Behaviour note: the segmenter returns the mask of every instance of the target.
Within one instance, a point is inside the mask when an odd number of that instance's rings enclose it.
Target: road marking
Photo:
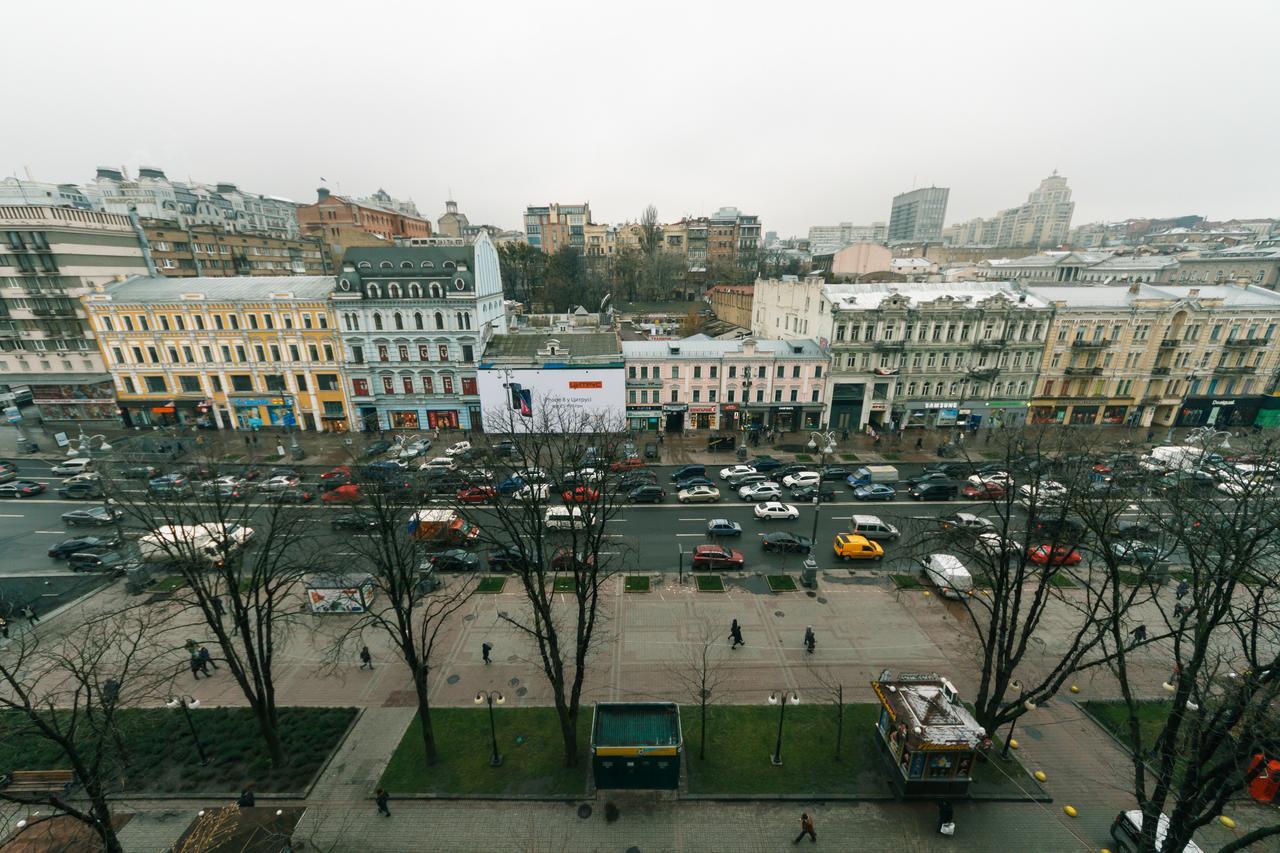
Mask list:
[[[19,514],[0,514],[0,518],[25,518],[25,515]]]
[[[700,522],[706,520],[702,518],[679,518],[678,521],[685,522]]]
[[[674,535],[681,537],[699,537],[704,536],[707,534],[699,532],[701,533],[678,533]]]
[[[67,532],[64,530],[37,530],[33,532],[41,534],[64,534]]]

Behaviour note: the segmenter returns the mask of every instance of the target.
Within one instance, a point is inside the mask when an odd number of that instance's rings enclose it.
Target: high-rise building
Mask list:
[[[554,203],[541,206],[532,205],[527,207],[523,217],[527,242],[532,246],[550,254],[566,247],[572,247],[582,251],[586,248],[585,234],[586,226],[592,222],[589,203],[563,205]]]
[[[122,277],[148,272],[138,228],[127,215],[44,205],[0,207],[0,343],[0,384],[29,386],[43,420],[117,424],[115,395],[80,299],[97,285]]]
[[[0,180],[0,206],[44,205],[66,207],[74,207],[89,210],[93,209],[93,205],[76,184],[57,184],[13,177]]]
[[[893,199],[887,237],[890,243],[941,243],[949,192],[949,188],[929,187],[914,190],[897,195]]]
[[[1001,211],[990,219],[976,218],[948,229],[948,243],[952,245],[975,245],[1001,247],[1054,248],[1065,244],[1069,241],[1071,219],[1074,207],[1066,180],[1056,172],[1042,180],[1038,188],[1030,193],[1025,204]]]
[[[884,243],[887,238],[887,226],[885,222],[873,222],[868,225],[856,225],[850,222],[843,222],[838,225],[820,226],[811,226],[808,232],[810,251],[816,254],[832,253],[846,246],[859,242]]]
[[[324,242],[317,237],[282,238],[264,234],[235,233],[214,225],[193,225],[185,227],[169,222],[145,219],[142,224],[158,273],[166,277],[204,277],[318,275],[332,274],[336,268],[330,261]]]

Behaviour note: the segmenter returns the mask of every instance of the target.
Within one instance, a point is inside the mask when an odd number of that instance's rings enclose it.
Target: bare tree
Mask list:
[[[658,220],[658,212],[654,205],[648,204],[642,214],[639,222],[640,228],[640,249],[647,256],[652,256],[658,251],[662,237],[661,226]]]
[[[833,748],[833,757],[835,761],[840,761],[842,748],[844,719],[845,715],[845,703],[842,683],[839,678],[831,669],[814,667],[806,659],[806,663],[810,669],[810,674],[817,683],[819,694],[825,694],[832,703],[835,720],[835,738]]]
[[[678,659],[667,669],[669,673],[699,710],[699,758],[705,760],[707,739],[707,710],[726,679],[724,641],[710,623],[702,622],[695,640],[682,646]]]

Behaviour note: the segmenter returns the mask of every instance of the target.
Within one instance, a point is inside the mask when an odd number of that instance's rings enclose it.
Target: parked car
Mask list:
[[[738,495],[740,499],[753,502],[775,500],[781,497],[781,490],[777,483],[769,482],[758,482],[749,485],[745,485],[738,489]]]
[[[742,532],[742,528],[740,524],[723,518],[718,518],[707,521],[707,536],[722,537],[735,537],[740,536]]]
[[[696,464],[689,464],[681,467],[672,473],[670,479],[675,482],[695,477],[705,477],[706,473],[706,469],[704,465]]]
[[[148,465],[137,465],[126,467],[119,471],[119,476],[125,479],[138,480],[152,480],[159,476],[161,472],[156,466]]]
[[[678,490],[683,490],[700,486],[708,486],[715,487],[715,483],[704,476],[693,476],[688,478],[676,481],[675,485]]]
[[[1007,493],[1005,487],[998,483],[985,481],[977,484],[967,482],[961,491],[965,498],[973,500],[995,500],[1003,498]]]
[[[574,571],[580,568],[589,568],[595,565],[595,554],[585,554],[585,558],[574,553],[573,549],[567,546],[561,546],[551,555],[548,564],[552,571]]]
[[[1109,832],[1120,853],[1136,853],[1144,847],[1141,838],[1141,829],[1143,818],[1141,810],[1135,809],[1119,813],[1113,821]],[[1168,816],[1162,813],[1158,815],[1154,849],[1160,850],[1164,848],[1170,822]],[[1182,848],[1182,853],[1203,853],[1203,849],[1193,842],[1189,842]]]
[[[51,468],[51,473],[56,476],[63,477],[67,477],[76,475],[92,469],[95,465],[92,459],[81,457],[73,457],[55,463]]]
[[[276,503],[283,504],[300,504],[308,502],[313,499],[314,495],[312,491],[299,486],[296,486],[282,489],[267,493],[268,499]],[[324,495],[332,494],[332,492],[328,492]]]
[[[994,523],[987,519],[969,512],[954,512],[939,517],[938,522],[944,531],[963,531],[975,533],[988,531],[994,529]]]
[[[367,445],[364,452],[364,458],[372,458],[383,455],[392,447],[392,442],[384,440],[376,440]]]
[[[958,558],[951,554],[935,553],[928,555],[920,561],[928,580],[936,586],[943,597],[959,599],[970,592],[974,587],[972,575]]]
[[[755,505],[754,514],[757,519],[776,519],[780,520],[797,519],[800,511],[794,505],[786,504],[776,501],[769,501]]]
[[[300,477],[295,474],[279,474],[270,477],[259,484],[258,488],[264,492],[281,491],[299,486],[301,481]]]
[[[844,560],[881,560],[884,554],[884,549],[878,542],[856,534],[842,533],[836,535],[833,544],[833,549],[836,556]]]
[[[770,473],[776,478],[781,478],[804,471],[812,470],[810,466],[801,464],[792,464],[783,466]]]
[[[465,440],[456,443],[446,448],[444,452],[447,457],[455,457],[466,452],[470,451],[472,446],[470,442]]]
[[[0,483],[3,483],[11,481],[17,478],[17,473],[16,468],[0,468]]]
[[[772,472],[781,467],[783,463],[773,457],[765,455],[761,455],[753,458],[746,463],[762,474]]]
[[[479,569],[480,561],[477,555],[462,549],[447,549],[442,551],[429,554],[425,557],[432,569],[438,572],[453,571],[474,571]]]
[[[748,465],[739,464],[730,466],[720,469],[719,474],[720,479],[725,480],[738,475],[753,474],[757,473],[757,469]]]
[[[1161,557],[1161,550],[1156,546],[1140,540],[1128,540],[1130,541],[1112,542],[1111,547],[1112,554],[1118,562],[1137,565],[1150,565],[1159,561]]]
[[[106,526],[114,524],[124,517],[124,512],[117,506],[95,506],[71,511],[61,514],[61,520],[68,526]]]
[[[707,502],[714,503],[719,502],[721,495],[719,489],[710,485],[699,485],[679,490],[677,498],[680,503],[694,503]]]
[[[803,486],[795,488],[791,492],[791,499],[800,502],[811,502],[816,498],[821,502],[826,502],[835,500],[836,496],[835,490],[824,484],[819,485]]]
[[[826,482],[837,481],[841,482],[845,481],[852,473],[848,468],[837,466],[825,466],[818,471],[822,481]]]
[[[107,549],[117,547],[120,543],[120,539],[115,536],[87,536],[67,539],[50,548],[47,553],[51,559],[65,559],[77,552],[95,549]]]
[[[915,483],[909,490],[910,498],[921,501],[944,501],[954,499],[958,493],[957,485],[952,481],[936,482]]]
[[[379,523],[378,518],[357,513],[346,513],[334,517],[330,521],[331,530],[369,531],[378,529]]]
[[[104,491],[99,481],[93,480],[82,480],[74,482],[67,482],[60,486],[57,491],[59,496],[66,499],[99,499],[103,497]]]
[[[23,479],[0,484],[0,498],[18,498],[33,497],[44,492],[46,487],[41,483]]]
[[[666,491],[655,485],[641,485],[631,489],[627,493],[628,500],[632,503],[660,503],[665,499]]]
[[[695,547],[692,559],[692,568],[697,569],[719,569],[740,570],[744,567],[745,561],[744,555],[739,551],[722,547],[718,545],[700,545]]]
[[[599,498],[599,490],[585,485],[578,485],[570,489],[564,490],[561,494],[561,498],[567,503],[571,502],[576,503],[588,503],[597,501]]]
[[[493,487],[489,486],[472,486],[463,488],[457,491],[457,498],[460,502],[470,504],[481,504],[491,502],[495,497],[497,493]]]
[[[1028,557],[1032,562],[1041,565],[1078,565],[1083,559],[1079,552],[1066,545],[1058,545],[1042,544],[1029,548]]]
[[[1021,544],[1014,539],[1002,537],[998,532],[990,531],[977,534],[976,541],[977,546],[991,555],[998,555],[1003,550],[1011,554],[1018,554],[1022,549]]]
[[[656,485],[657,481],[656,475],[650,469],[637,469],[623,476],[618,482],[618,487],[619,491],[630,491],[641,486]]]
[[[853,491],[855,499],[861,501],[893,501],[897,494],[896,489],[892,486],[884,484],[867,484],[856,487]]]
[[[782,484],[789,489],[806,486],[814,486],[818,484],[822,481],[821,475],[815,471],[803,471],[797,473],[785,476],[782,480]]]
[[[524,559],[517,547],[513,545],[501,545],[493,548],[487,553],[487,561],[491,571],[516,571],[522,567]]]
[[[517,447],[514,441],[510,440],[501,440],[492,445],[491,449],[494,456],[506,458],[513,455],[517,452]]]
[[[345,484],[334,489],[324,492],[322,496],[322,501],[327,504],[351,504],[361,501],[363,497],[359,484]]]
[[[656,444],[652,442],[646,442],[644,448],[644,458],[647,460],[657,460],[658,456],[658,453]]]
[[[111,574],[122,574],[130,567],[139,563],[134,559],[126,556],[118,551],[110,550],[106,551],[82,551],[69,555],[67,563],[69,568],[75,572],[99,572]]]
[[[418,439],[400,446],[396,454],[396,458],[404,460],[416,458],[428,452],[431,446],[431,441],[427,439]]]
[[[178,497],[190,495],[193,490],[189,480],[184,474],[166,474],[148,481],[148,491],[151,495],[159,497]]]
[[[761,539],[762,549],[766,552],[772,552],[806,554],[811,550],[812,540],[807,537],[783,531],[776,531],[765,534]]]

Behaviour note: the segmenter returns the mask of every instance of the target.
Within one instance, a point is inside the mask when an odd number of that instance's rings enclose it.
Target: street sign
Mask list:
[[[65,432],[59,432],[54,435],[55,441],[59,447],[65,447],[69,445],[69,440]]]

